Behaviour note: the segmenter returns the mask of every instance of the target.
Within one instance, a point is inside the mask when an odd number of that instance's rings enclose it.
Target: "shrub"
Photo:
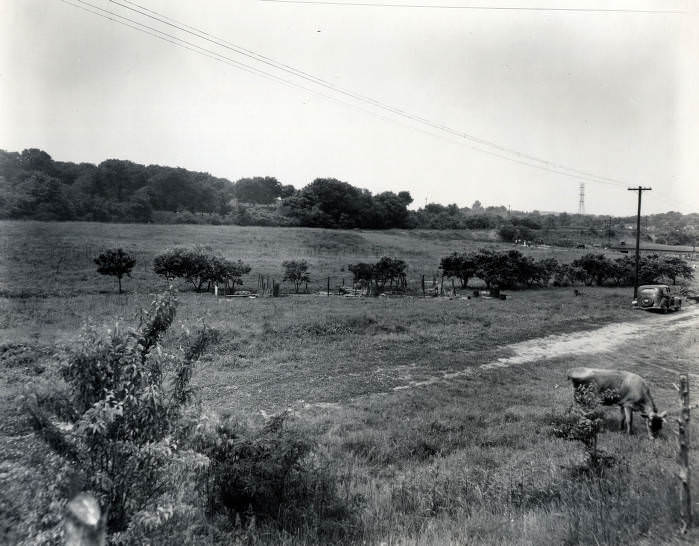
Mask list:
[[[442,271],[442,275],[450,278],[455,277],[460,280],[462,288],[466,288],[471,277],[475,275],[477,266],[475,255],[471,253],[463,253],[459,254],[455,252],[450,255],[442,258],[439,267]]]
[[[156,298],[149,310],[143,312],[141,323],[137,328],[116,327],[104,333],[91,326],[82,333],[78,346],[70,350],[61,363],[61,372],[68,386],[67,392],[63,399],[68,406],[61,412],[67,421],[60,426],[55,423],[55,412],[51,412],[46,397],[33,394],[27,397],[26,406],[36,431],[47,444],[72,465],[85,487],[95,492],[101,504],[109,512],[108,527],[109,532],[125,531],[134,515],[158,509],[160,500],[173,486],[173,470],[186,457],[196,457],[192,453],[179,449],[171,437],[177,427],[182,409],[190,399],[189,383],[194,364],[214,336],[213,332],[205,328],[191,337],[181,355],[165,354],[158,347],[159,341],[174,321],[177,302],[175,294],[167,293]],[[166,388],[166,375],[171,386]]]
[[[405,289],[407,287],[406,270],[407,265],[405,261],[395,258],[384,256],[374,265],[374,279],[376,284],[379,289],[383,289],[388,282],[390,288],[394,288],[394,282],[397,288]]]
[[[171,281],[178,277],[193,285],[196,291],[200,291],[206,282],[208,290],[214,284],[224,287],[226,291],[235,291],[235,287],[242,284],[242,275],[249,273],[252,268],[240,260],[234,262],[212,253],[201,247],[195,247],[191,249],[181,248],[170,249],[155,258],[153,268],[155,273]]]
[[[594,280],[598,286],[602,286],[607,279],[614,278],[618,278],[617,268],[617,264],[608,258],[603,254],[597,254],[589,253],[573,261],[571,265],[584,271],[583,281],[586,286],[591,286]]]
[[[313,452],[314,443],[308,435],[285,426],[289,413],[284,412],[269,419],[263,428],[254,429],[230,419],[224,419],[211,430],[196,428],[196,442],[198,447],[211,461],[205,481],[205,489],[208,493],[208,511],[210,516],[226,515],[232,524],[251,528],[258,524],[295,532],[303,529],[306,535],[314,535],[325,542],[342,538],[349,533],[360,498],[353,496],[339,498],[337,478]]]
[[[132,256],[126,253],[120,248],[116,249],[111,249],[104,252],[94,259],[94,263],[98,266],[97,272],[104,275],[116,276],[118,280],[119,293],[122,293],[122,287],[121,280],[124,275],[130,276],[130,273],[136,263],[136,259]]]
[[[310,281],[310,277],[308,273],[308,264],[306,260],[296,261],[298,260],[291,260],[289,261],[284,261],[282,265],[285,271],[283,281],[290,281],[294,283],[296,293],[298,293],[301,283],[307,283]]]

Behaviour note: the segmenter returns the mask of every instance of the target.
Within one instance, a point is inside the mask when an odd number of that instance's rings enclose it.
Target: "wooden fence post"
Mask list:
[[[679,392],[681,405],[681,416],[678,420],[679,430],[678,438],[679,442],[679,456],[678,460],[680,468],[678,476],[680,480],[680,505],[682,524],[681,532],[685,533],[688,528],[692,526],[692,510],[690,484],[689,453],[689,444],[690,440],[689,433],[690,409],[689,400],[689,384],[688,375],[682,374],[680,378]]]
[[[423,273],[421,280],[421,285],[423,296],[424,297],[426,296],[425,285],[425,276]]]
[[[329,298],[330,294],[330,277],[328,277],[327,280],[327,295]]]
[[[64,522],[65,526],[65,542],[66,546],[104,546],[106,534],[106,514],[101,513],[99,505],[93,496],[84,493],[80,493],[66,506],[66,514]]]

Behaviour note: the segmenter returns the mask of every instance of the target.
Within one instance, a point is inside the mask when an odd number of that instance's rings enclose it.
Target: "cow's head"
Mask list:
[[[665,421],[665,416],[667,412],[664,411],[658,414],[653,412],[649,414],[641,413],[642,417],[645,419],[648,432],[650,438],[653,439],[657,438],[662,428],[662,426]]]

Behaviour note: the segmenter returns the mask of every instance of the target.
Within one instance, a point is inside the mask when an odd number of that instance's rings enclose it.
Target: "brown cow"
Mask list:
[[[641,376],[627,371],[579,367],[570,369],[567,374],[568,379],[572,381],[574,389],[584,385],[594,385],[598,393],[602,395],[602,404],[607,405],[619,405],[622,413],[621,424],[621,429],[630,434],[632,429],[632,419],[634,410],[641,412],[641,416],[645,419],[649,436],[652,440],[660,433],[666,412],[658,413],[647,384]]]

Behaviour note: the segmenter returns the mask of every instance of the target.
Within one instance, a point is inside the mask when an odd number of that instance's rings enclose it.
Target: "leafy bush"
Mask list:
[[[460,280],[462,288],[467,288],[469,279],[476,274],[477,265],[476,256],[472,253],[463,253],[459,254],[455,252],[450,255],[442,258],[441,259],[439,268],[442,270],[442,275],[450,278],[454,277]]]
[[[400,259],[384,256],[375,264],[360,263],[348,265],[348,269],[353,275],[353,282],[362,286],[371,288],[373,282],[373,292],[378,295],[379,291],[385,288],[387,284],[391,288],[402,290],[407,289],[406,262]]]
[[[231,419],[223,419],[212,428],[196,427],[195,444],[211,461],[204,483],[208,496],[208,516],[225,515],[234,526],[250,528],[260,524],[288,531],[304,530],[306,535],[315,535],[324,542],[344,538],[351,530],[355,513],[360,499],[355,496],[340,497],[338,479],[313,452],[314,442],[306,434],[286,427],[287,411],[269,419],[262,429],[253,429]]]
[[[86,488],[95,492],[102,506],[108,509],[108,528],[110,532],[125,531],[136,514],[158,509],[160,497],[173,488],[173,470],[185,458],[196,458],[196,454],[179,449],[172,436],[178,426],[181,411],[190,399],[189,385],[193,366],[209,342],[216,338],[214,333],[206,328],[191,336],[180,355],[162,353],[158,344],[173,322],[177,304],[175,294],[167,293],[153,300],[150,310],[144,310],[140,326],[133,328],[116,327],[104,333],[90,326],[82,333],[77,347],[70,350],[61,363],[61,372],[68,388],[62,399],[67,406],[57,415],[55,400],[36,392],[27,397],[26,406],[36,431],[49,446],[71,464]],[[57,417],[66,420],[61,424],[56,423]],[[171,387],[166,388],[166,376]]]
[[[224,258],[208,251],[202,247],[195,247],[191,249],[181,248],[170,249],[155,257],[153,268],[155,273],[171,281],[178,277],[193,285],[196,291],[200,291],[206,282],[208,290],[213,285],[222,286],[226,291],[234,292],[236,285],[242,285],[242,275],[249,273],[252,268],[240,260],[236,262]]]
[[[571,262],[572,267],[580,268],[584,273],[583,283],[587,286],[591,286],[594,280],[598,286],[602,286],[604,282],[614,275],[614,262],[602,254],[589,253]]]

